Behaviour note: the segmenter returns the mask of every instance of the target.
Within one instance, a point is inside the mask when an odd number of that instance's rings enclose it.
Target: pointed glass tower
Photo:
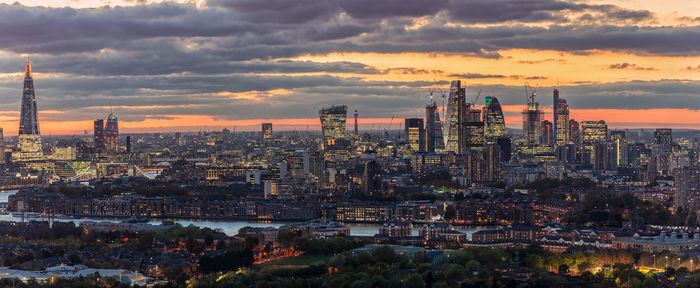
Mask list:
[[[19,132],[17,147],[17,157],[12,157],[19,161],[42,160],[43,154],[38,122],[36,101],[32,75],[31,64],[28,58],[25,64],[25,74],[21,110]]]

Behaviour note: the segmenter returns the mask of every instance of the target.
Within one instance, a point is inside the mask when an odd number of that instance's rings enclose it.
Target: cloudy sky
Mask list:
[[[41,130],[42,134],[78,134],[91,129],[94,118],[106,118],[111,103],[123,132],[190,131],[222,129],[258,130],[261,122],[275,122],[275,130],[318,128],[318,109],[324,105],[343,104],[360,112],[361,129],[385,127],[394,115],[394,127],[405,117],[423,117],[429,88],[434,88],[436,79],[444,90],[450,80],[463,80],[470,98],[478,93],[497,96],[504,107],[509,128],[521,127],[519,112],[526,100],[523,84],[539,85],[538,99],[545,109],[551,109],[551,90],[557,84],[577,120],[605,120],[613,128],[663,127],[700,128],[700,4],[685,0],[611,0],[607,1],[525,0],[219,0],[180,1],[118,0],[0,0],[0,124],[7,135],[17,135],[24,58],[32,59]]]

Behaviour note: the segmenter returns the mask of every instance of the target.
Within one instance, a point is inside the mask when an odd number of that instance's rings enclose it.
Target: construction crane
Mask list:
[[[478,100],[482,92],[482,88],[481,90],[480,88],[476,96],[470,104],[473,106],[475,105],[475,104]]]
[[[429,100],[430,102],[428,103],[432,104],[434,101],[433,96],[434,92],[433,94],[434,89],[433,88],[429,88],[427,89],[428,91]]]
[[[445,100],[447,97],[446,93],[445,92],[439,85],[438,81],[435,78],[434,81],[436,87],[441,94],[442,102],[442,109],[443,115],[442,119],[445,119],[446,114],[445,104]]]
[[[526,83],[525,84],[526,94],[528,101],[527,103],[533,103],[535,98],[537,89],[538,89],[539,85],[535,86],[534,89]]]
[[[390,130],[392,124],[395,117],[395,114],[392,114],[392,116],[388,125],[386,129],[385,127],[385,136],[388,136],[388,130]]]

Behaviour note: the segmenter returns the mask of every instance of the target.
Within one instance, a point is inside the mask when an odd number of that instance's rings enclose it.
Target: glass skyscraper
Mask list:
[[[501,106],[498,100],[495,96],[488,96],[484,99],[486,99],[483,118],[485,127],[485,141],[487,144],[491,144],[495,143],[497,138],[506,136],[506,129],[505,122]]]
[[[343,105],[336,105],[329,107],[325,107],[318,111],[322,128],[323,140],[323,148],[326,149],[332,146],[334,146],[339,139],[345,139],[346,135],[347,106]]]
[[[20,161],[39,160],[43,158],[41,138],[39,131],[35,93],[33,82],[31,64],[28,58],[25,63],[25,74],[22,101],[17,149],[16,160]]]
[[[105,126],[104,132],[105,138],[105,142],[107,150],[111,152],[117,152],[119,149],[119,140],[118,121],[117,117],[111,112],[108,117]]]
[[[451,86],[448,100],[447,113],[444,125],[444,130],[447,135],[445,139],[445,151],[452,152],[460,155],[464,153],[466,145],[463,126],[466,120],[467,109],[466,100],[466,93],[465,88],[461,88],[461,81],[457,80],[451,82]]]

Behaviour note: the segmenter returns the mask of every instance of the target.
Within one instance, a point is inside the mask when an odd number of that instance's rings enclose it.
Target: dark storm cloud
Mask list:
[[[700,55],[700,27],[646,27],[594,26],[552,26],[544,32],[535,35],[517,36],[499,39],[490,39],[485,42],[502,48],[549,49],[563,51],[582,51],[596,49],[623,51],[635,51],[649,54],[672,55]]]
[[[386,70],[350,62],[323,63],[283,60],[300,55],[353,52],[394,53],[414,52],[456,54],[500,59],[499,50],[515,48],[544,49],[582,53],[595,49],[629,51],[645,54],[676,55],[700,55],[700,31],[698,27],[657,27],[572,25],[566,14],[571,11],[590,14],[591,20],[606,18],[612,22],[648,20],[654,16],[647,11],[626,10],[615,6],[553,0],[480,0],[470,1],[440,0],[434,1],[400,0],[210,0],[205,7],[171,3],[93,9],[33,8],[16,5],[0,5],[0,73],[19,72],[23,67],[21,54],[26,53],[33,59],[39,110],[61,110],[67,113],[43,115],[60,121],[92,119],[105,116],[102,108],[110,103],[118,107],[121,120],[141,120],[147,115],[210,115],[227,119],[292,118],[316,118],[318,107],[338,103],[357,107],[363,117],[421,116],[432,81],[368,81],[361,78],[346,78],[327,75],[301,76],[294,73],[415,74],[440,74],[444,71],[413,68],[409,62]],[[562,96],[567,98],[573,109],[610,107],[626,109],[683,108],[699,109],[698,82],[656,81],[562,87]],[[2,78],[0,82],[0,111],[17,111],[21,93],[21,79]],[[498,96],[504,106],[524,104],[524,88],[515,86],[482,86],[467,89],[483,88],[484,93]],[[517,71],[504,71],[496,75],[472,73],[449,75],[464,79],[501,78],[535,80],[545,77],[516,75]],[[427,24],[414,26],[415,17],[423,17]],[[450,25],[445,24],[491,23],[489,26]],[[544,21],[558,23],[553,26],[527,24]],[[531,64],[566,60],[533,60]],[[658,101],[660,94],[669,97],[668,101]],[[269,76],[260,74],[287,74],[283,76]],[[42,73],[57,74],[42,77]]]
[[[236,61],[256,59],[270,59],[336,52],[366,52],[389,53],[412,52],[459,54],[495,58],[501,57],[496,50],[514,48],[551,49],[563,51],[582,51],[592,49],[635,50],[647,53],[696,55],[698,51],[700,35],[697,27],[680,27],[560,26],[548,28],[525,26],[492,26],[487,28],[443,26],[445,15],[457,22],[507,21],[531,22],[552,11],[594,10],[600,13],[616,13],[610,18],[641,17],[636,13],[611,5],[597,6],[552,0],[484,1],[369,1],[361,0],[291,1],[277,0],[253,1],[211,0],[208,7],[172,3],[92,9],[50,8],[31,8],[18,5],[0,5],[0,49],[17,53],[37,53],[55,55],[94,53],[101,57],[106,53],[122,52],[121,58],[127,59],[135,53],[181,54],[180,61]],[[434,23],[410,30],[413,17],[425,15]]]

